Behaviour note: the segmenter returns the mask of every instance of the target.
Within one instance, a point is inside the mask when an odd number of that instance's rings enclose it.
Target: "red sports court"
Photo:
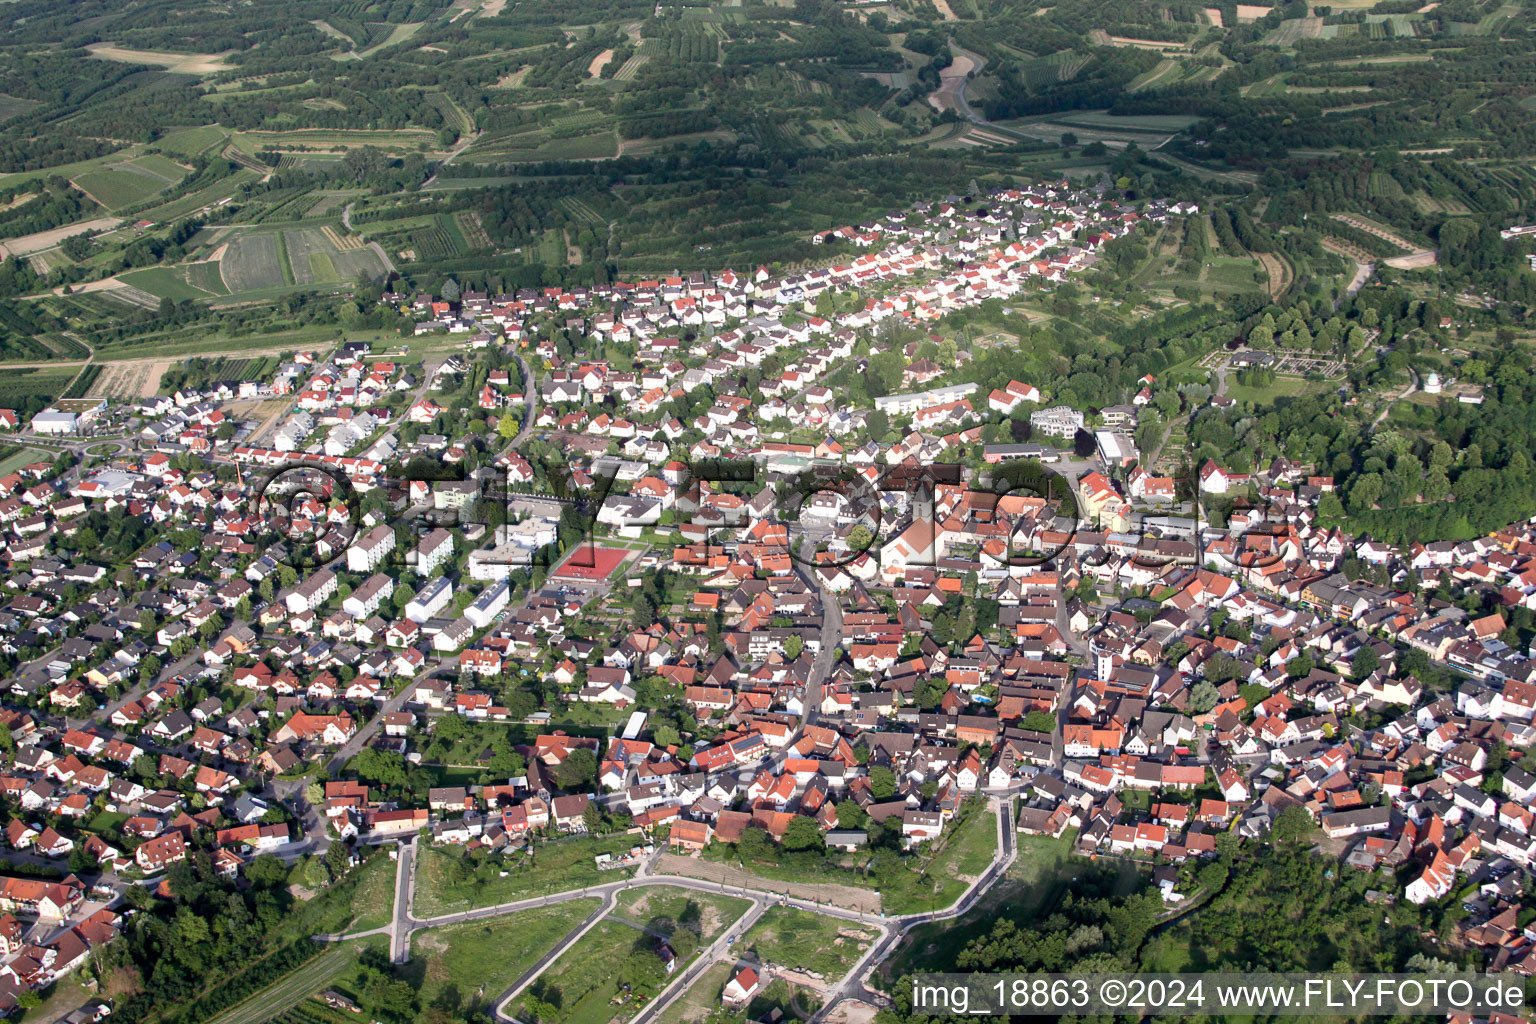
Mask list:
[[[591,582],[605,579],[616,570],[629,554],[628,550],[593,545],[584,543],[577,546],[553,574],[557,578]]]

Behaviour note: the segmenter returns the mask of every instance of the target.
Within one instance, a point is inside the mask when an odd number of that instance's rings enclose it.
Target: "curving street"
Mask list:
[[[664,886],[734,895],[751,900],[754,906],[697,956],[687,969],[670,980],[629,1024],[647,1024],[683,993],[710,965],[728,956],[733,942],[775,904],[878,928],[880,936],[829,993],[829,997],[807,1024],[817,1024],[844,998],[872,1002],[883,998],[867,985],[870,972],[886,957],[911,927],[960,916],[972,909],[987,891],[1005,876],[1017,855],[1011,811],[1013,793],[1018,785],[988,794],[998,831],[998,840],[991,864],[949,907],[935,911],[876,917],[866,912],[799,898],[770,888],[731,885],[678,875],[650,873],[662,849],[641,864],[634,878],[427,918],[416,918],[412,912],[415,877],[415,838],[399,847],[394,915],[390,926],[354,933],[312,936],[318,941],[338,942],[385,933],[391,936],[391,961],[402,964],[409,959],[411,935],[417,931],[501,916],[596,896],[602,903],[515,981],[496,1001],[497,1020],[520,1024],[509,1008],[515,999],[584,935],[612,911],[618,893],[641,886]],[[765,887],[773,883],[759,878]]]

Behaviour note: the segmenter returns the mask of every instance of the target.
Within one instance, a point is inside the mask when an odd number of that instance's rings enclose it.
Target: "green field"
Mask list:
[[[75,184],[107,209],[115,211],[139,204],[162,189],[165,183],[152,176],[138,174],[125,170],[114,169],[89,172],[78,176],[74,180]]]
[[[600,853],[622,853],[634,845],[633,837],[624,835],[608,837],[581,837],[536,844],[532,856],[520,855],[504,861],[492,858],[474,879],[452,883],[449,863],[460,856],[459,851],[430,846],[420,852],[413,909],[418,917],[431,917],[458,910],[504,903],[526,897],[573,890],[602,882],[619,881],[632,873],[632,868],[598,871],[593,857]],[[504,867],[508,874],[502,878],[498,871]]]
[[[203,299],[227,293],[220,279],[220,290],[205,289],[198,284],[191,283],[191,267],[154,267],[119,275],[118,279],[127,284],[160,297],[174,300]],[[217,264],[197,264],[197,281],[209,283],[207,267],[212,266],[217,270]]]
[[[0,122],[6,121],[31,111],[42,105],[40,101],[15,97],[10,95],[0,94]]]
[[[280,287],[288,283],[284,276],[278,250],[280,239],[277,234],[268,232],[248,232],[237,235],[229,244],[220,262],[222,278],[231,293],[263,290]]]
[[[419,1001],[429,1006],[450,994],[465,1004],[489,1005],[529,967],[556,945],[600,903],[596,898],[576,900],[487,920],[419,931],[412,938],[412,959],[423,964]]]
[[[300,148],[341,150],[371,146],[394,152],[412,152],[436,149],[436,133],[421,129],[385,130],[350,130],[296,129],[284,131],[244,131],[234,133],[233,138],[241,150],[251,155],[261,151]]]
[[[735,963],[723,959],[705,969],[689,987],[687,991],[668,1006],[658,1018],[660,1024],[700,1024],[720,1007],[720,1000],[723,989],[737,968]]]
[[[618,155],[618,140],[610,131],[596,134],[557,139],[540,142],[536,139],[526,140],[531,144],[517,145],[515,136],[496,145],[472,147],[464,159],[474,163],[533,162],[552,160],[575,160],[609,158]]]
[[[325,951],[279,981],[214,1017],[209,1024],[262,1024],[329,986],[340,977],[355,969],[358,955],[365,946],[364,941],[338,945]]]
[[[664,940],[676,954],[678,971],[751,905],[745,900],[672,889],[641,888],[624,893],[614,911],[584,935],[536,980],[527,993],[553,1005],[554,1017],[546,1024],[616,1024],[633,1016],[645,997],[657,991],[667,981],[654,954]]]
[[[24,399],[41,396],[51,399],[59,396],[78,372],[79,368],[75,366],[53,368],[7,367],[5,373],[0,376],[0,407],[14,407]]]
[[[874,927],[862,928],[856,924],[790,907],[773,907],[744,935],[738,945],[742,952],[753,952],[761,962],[819,974],[830,983],[840,980],[879,934]]]
[[[116,211],[140,204],[155,194],[180,181],[187,174],[187,170],[162,155],[149,154],[127,161],[109,164],[104,167],[77,175],[73,180],[75,184],[109,210]]]
[[[669,886],[646,885],[621,892],[616,898],[612,915],[662,931],[672,930],[656,922],[687,923],[699,936],[701,945],[708,945],[751,908],[749,900]]]
[[[178,155],[188,157],[195,156],[227,139],[227,132],[217,124],[194,127],[170,132],[156,140],[155,146]]]

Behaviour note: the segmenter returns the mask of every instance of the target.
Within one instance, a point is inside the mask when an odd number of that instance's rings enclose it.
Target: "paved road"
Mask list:
[[[535,375],[522,355],[513,353],[520,366],[524,382],[524,417],[518,432],[503,450],[502,454],[518,450],[527,440],[533,429],[534,421],[538,414],[538,400],[539,394]]]
[[[742,896],[766,908],[774,903],[865,925],[877,924],[883,933],[837,987],[811,1024],[820,1019],[843,997],[875,998],[860,979],[884,957],[906,930],[917,925],[960,916],[974,907],[984,893],[1002,878],[1017,855],[1010,810],[1014,788],[990,794],[999,833],[998,847],[991,864],[953,905],[943,910],[884,917],[877,923],[864,912],[800,899],[773,890],[733,886],[680,876],[648,874],[656,855],[643,864],[635,877],[601,885],[428,918],[416,918],[411,912],[414,846],[402,848],[397,873],[395,915],[390,930],[392,958],[398,963],[408,959],[410,934],[414,931],[494,917],[595,896],[602,900],[598,908],[517,980],[497,1001],[497,1019],[516,1022],[506,1007],[554,961],[611,910],[618,892],[641,886],[657,885]],[[707,960],[721,955],[726,950],[718,940],[689,972],[695,978]],[[315,935],[317,941],[340,941],[380,933],[378,928],[367,932],[338,935]],[[669,1002],[687,986],[667,986],[655,1002]],[[646,1024],[650,1017],[644,1011],[632,1024]],[[739,924],[729,932],[738,934],[744,930]]]
[[[473,135],[462,138],[437,166],[440,168],[450,163],[476,142],[482,135],[482,131],[476,130]],[[438,175],[435,171],[432,176],[420,185],[418,190],[425,190],[437,180]]]
[[[630,1023],[632,1024],[648,1024],[686,992],[702,973],[728,953],[735,940],[752,928],[772,904],[755,898],[749,910],[723,932],[709,948],[701,952],[684,972],[671,980]]]
[[[999,834],[999,844],[992,863],[955,903],[948,908],[932,913],[901,915],[884,927],[882,937],[871,946],[831,993],[821,1008],[813,1014],[807,1024],[820,1024],[842,999],[853,998],[876,1005],[884,1001],[884,997],[865,983],[869,973],[888,956],[908,930],[920,924],[959,917],[971,910],[991,887],[1004,877],[1017,856],[1011,812],[1012,796],[1011,791],[994,798]]]
[[[391,938],[391,962],[399,964],[407,963],[410,953],[410,917],[413,898],[415,857],[417,838],[413,836],[410,842],[401,844],[398,851],[393,918],[389,929]]]
[[[822,609],[822,625],[819,649],[815,657],[808,677],[804,701],[805,710],[796,738],[806,727],[814,725],[819,717],[823,694],[823,685],[834,667],[833,653],[841,643],[842,613],[840,601],[837,595],[824,587],[819,576],[806,568],[804,564],[797,564],[795,568],[798,575],[810,586],[818,591]],[[802,541],[800,555],[807,562],[814,561],[816,543],[813,538],[807,537]]]
[[[969,104],[966,92],[971,76],[980,74],[987,62],[984,56],[958,46],[951,40],[948,46],[955,57],[969,61],[970,65],[963,74],[950,75],[947,81],[941,71],[941,86],[939,92],[952,97],[957,112],[971,122],[978,125],[990,125],[989,121],[975,112]]]
[[[558,944],[552,948],[513,983],[495,1003],[495,1016],[501,1020],[513,1021],[517,1020],[506,1008],[551,965],[612,910],[616,896],[616,889],[603,892],[599,906]]]

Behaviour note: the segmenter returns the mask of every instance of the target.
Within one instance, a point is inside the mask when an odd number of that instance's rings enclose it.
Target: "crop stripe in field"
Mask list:
[[[285,285],[295,285],[295,277],[291,264],[287,246],[286,232],[277,232],[275,236],[276,246],[279,262]]]
[[[216,1016],[210,1024],[257,1024],[300,1003],[317,989],[342,973],[352,961],[344,950],[338,948],[324,953],[265,988],[260,990]]]

